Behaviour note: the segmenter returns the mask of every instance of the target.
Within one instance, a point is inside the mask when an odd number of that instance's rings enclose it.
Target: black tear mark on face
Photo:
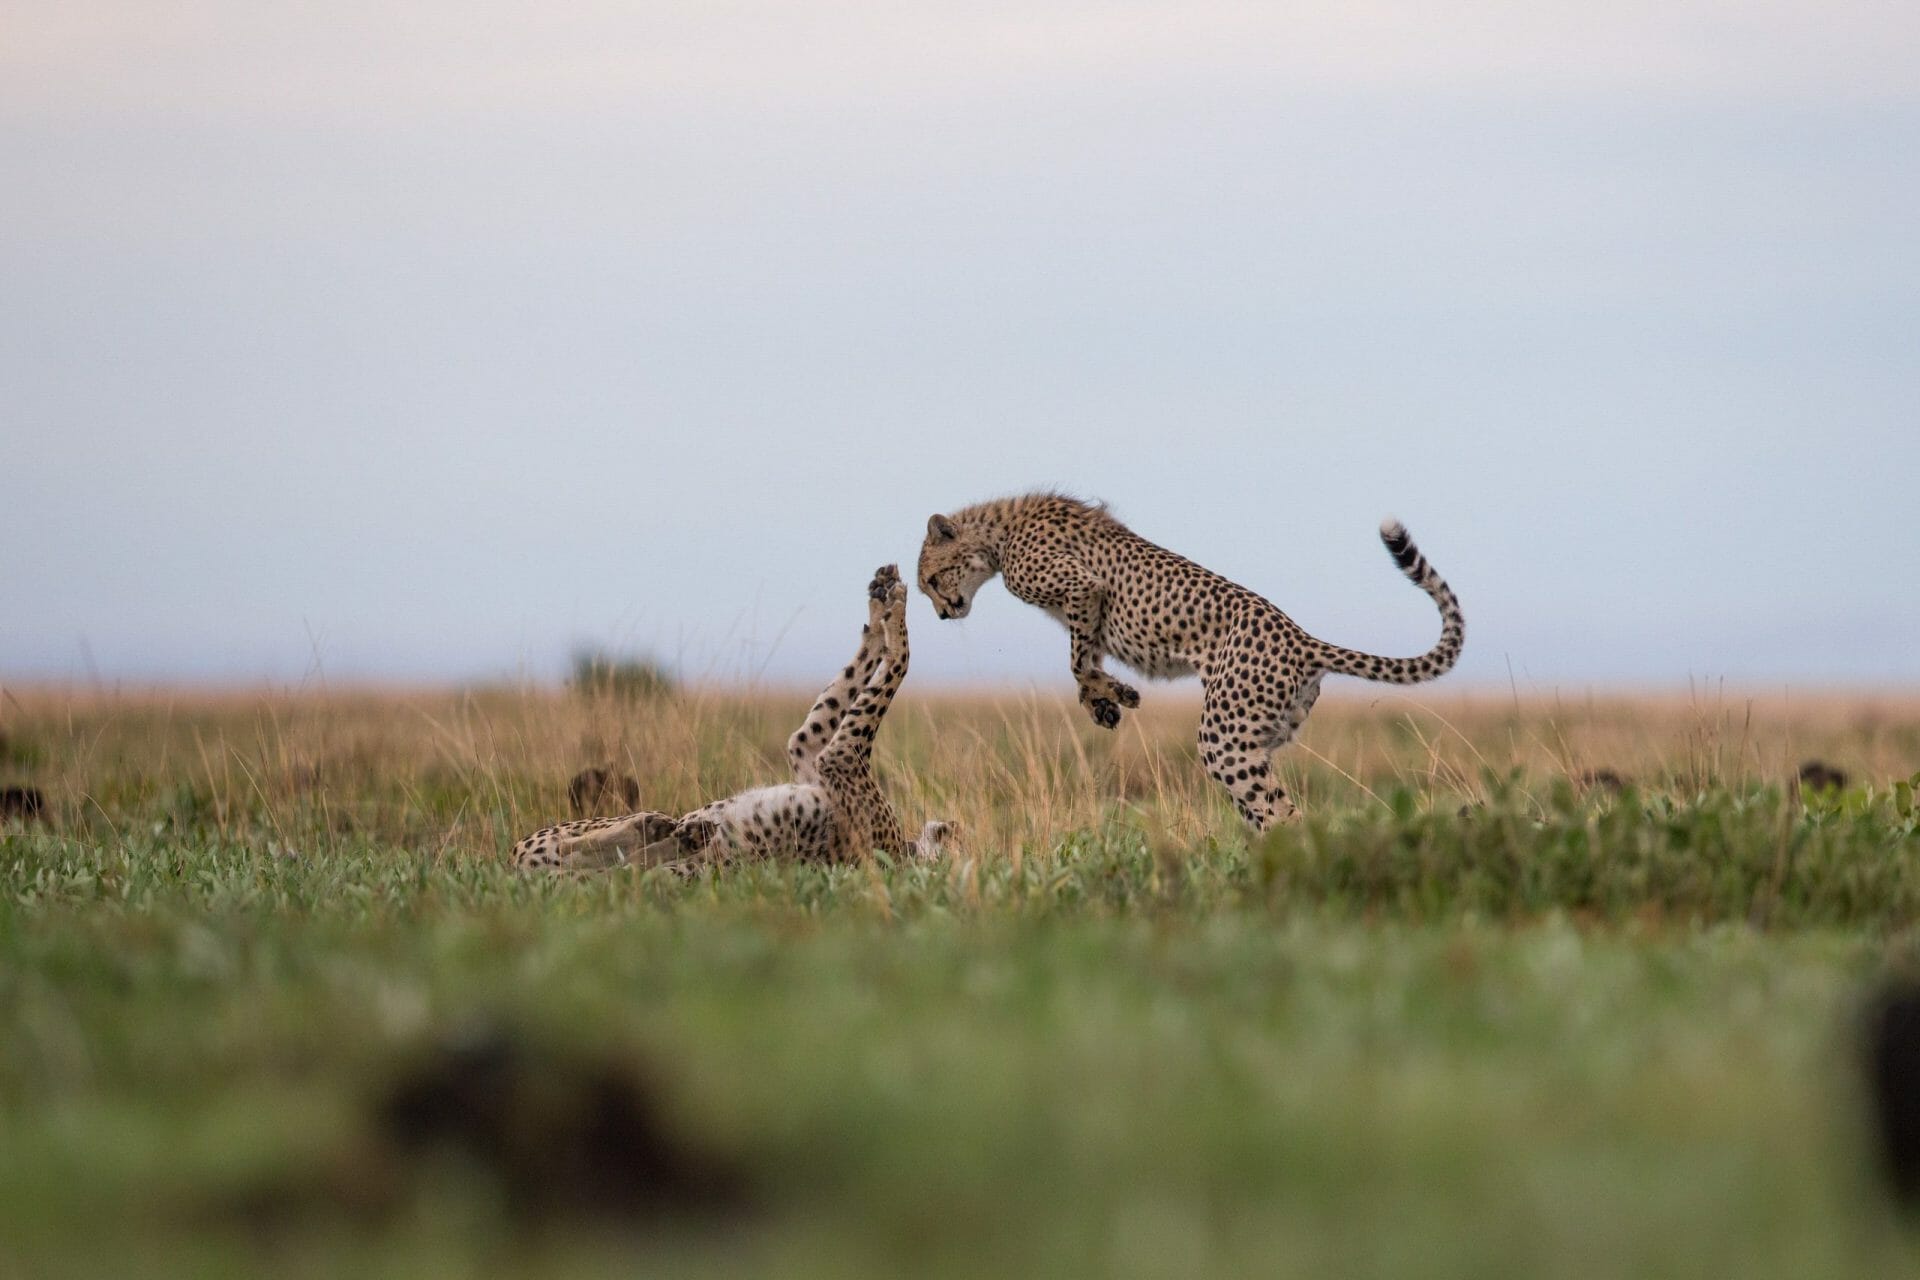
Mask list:
[[[942,583],[958,576],[958,570],[946,569],[930,575],[922,581],[922,590],[933,602],[938,616],[943,620],[964,617],[969,609],[970,603],[965,595],[948,590]]]

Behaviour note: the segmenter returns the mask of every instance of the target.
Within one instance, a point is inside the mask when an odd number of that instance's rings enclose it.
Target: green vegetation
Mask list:
[[[1910,781],[1892,771],[1911,726],[1791,725],[1861,780],[1802,800],[1779,781],[1773,728],[1749,744],[1663,733],[1607,757],[1647,783],[1583,794],[1529,742],[1585,753],[1612,718],[1447,709],[1459,756],[1435,720],[1336,707],[1298,772],[1309,821],[1251,844],[1179,757],[1186,727],[1104,737],[1056,707],[981,705],[904,712],[882,738],[901,809],[959,817],[971,836],[946,865],[739,868],[682,881],[663,874],[528,880],[500,864],[513,835],[563,813],[565,776],[591,758],[632,770],[662,807],[772,776],[790,699],[711,701],[686,691],[635,725],[614,700],[383,698],[171,704],[31,702],[17,729],[63,766],[20,775],[49,791],[51,823],[0,827],[0,1275],[517,1274],[1642,1276],[1853,1276],[1901,1274],[1916,1255],[1877,1195],[1859,1122],[1853,1018],[1873,978],[1909,958],[1920,909],[1920,849]],[[628,1064],[656,1084],[675,1130],[744,1170],[752,1204],[727,1216],[624,1228],[519,1215],[481,1163],[445,1155],[395,1169],[373,1101],[422,1050],[482,1024],[528,1045]]]

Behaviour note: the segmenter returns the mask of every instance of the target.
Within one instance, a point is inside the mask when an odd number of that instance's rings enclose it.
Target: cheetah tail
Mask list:
[[[1389,658],[1329,645],[1326,670],[1387,683],[1410,684],[1432,680],[1448,672],[1456,663],[1464,642],[1464,618],[1460,605],[1449,586],[1422,555],[1403,525],[1391,518],[1381,524],[1380,535],[1385,546],[1406,576],[1432,598],[1439,610],[1443,625],[1439,641],[1425,654],[1411,658]]]

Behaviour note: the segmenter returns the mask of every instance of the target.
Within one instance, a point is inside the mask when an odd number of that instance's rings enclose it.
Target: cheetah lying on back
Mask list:
[[[748,855],[824,861],[851,861],[878,849],[894,856],[937,857],[952,832],[952,823],[929,821],[916,841],[907,839],[871,772],[872,740],[906,674],[910,662],[905,619],[906,589],[895,566],[884,566],[869,583],[869,617],[853,660],[821,694],[787,746],[795,782],[745,791],[676,818],[652,811],[615,818],[572,821],[545,828],[518,842],[511,857],[518,867],[576,870],[625,864],[647,866]]]
[[[1269,754],[1292,738],[1310,712],[1327,672],[1404,685],[1434,679],[1452,669],[1463,645],[1464,620],[1456,598],[1397,522],[1382,524],[1381,538],[1406,575],[1436,602],[1443,622],[1441,637],[1429,652],[1416,658],[1385,658],[1329,644],[1312,637],[1266,599],[1131,532],[1099,506],[1052,494],[1035,494],[979,504],[930,519],[919,562],[919,584],[942,618],[965,618],[977,589],[998,572],[1013,595],[1048,612],[1067,626],[1080,701],[1099,726],[1117,727],[1123,707],[1138,706],[1138,693],[1102,670],[1102,657],[1109,654],[1150,679],[1199,674],[1205,689],[1199,744],[1204,766],[1232,795],[1242,816],[1259,831],[1298,813],[1270,768]]]

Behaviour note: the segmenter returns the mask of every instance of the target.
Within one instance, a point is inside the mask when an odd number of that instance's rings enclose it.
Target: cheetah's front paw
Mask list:
[[[876,570],[868,586],[868,594],[871,599],[878,602],[886,602],[897,588],[904,594],[904,587],[900,580],[898,566],[894,564],[882,566]]]
[[[674,837],[679,825],[677,820],[662,814],[655,813],[643,815],[637,825],[637,831],[642,844],[651,844]]]
[[[719,825],[710,819],[689,817],[676,822],[674,836],[684,854],[692,855],[703,852],[720,834]]]
[[[1102,728],[1115,729],[1119,725],[1121,718],[1120,708],[1113,700],[1103,697],[1093,697],[1086,703],[1093,721]]]
[[[1110,691],[1114,700],[1121,706],[1127,708],[1137,708],[1140,704],[1140,696],[1137,690],[1131,686],[1116,680],[1109,680]]]

